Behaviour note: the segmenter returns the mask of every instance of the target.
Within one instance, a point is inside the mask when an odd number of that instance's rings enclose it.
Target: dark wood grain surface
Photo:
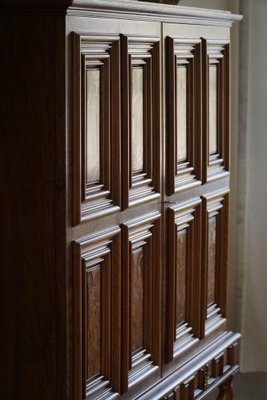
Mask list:
[[[87,307],[88,317],[88,335],[87,339],[90,344],[88,347],[88,362],[87,360],[88,369],[87,373],[89,379],[100,373],[101,359],[101,296],[101,276],[100,267],[88,272],[88,303]]]
[[[0,169],[2,193],[1,198],[1,266],[2,274],[0,296],[1,318],[1,386],[4,390],[1,395],[7,400],[14,399],[19,391],[20,399],[32,399],[36,397],[42,399],[55,398],[57,374],[56,367],[56,319],[55,220],[56,213],[55,204],[55,110],[56,106],[55,87],[56,55],[55,51],[56,19],[52,17],[10,16],[1,17],[0,25],[1,45],[1,85],[0,96],[1,102]],[[18,379],[23,384],[17,386]]]
[[[209,220],[208,225],[208,270],[207,275],[208,273],[207,295],[207,304],[209,305],[214,303],[215,301],[215,285],[216,263],[216,235],[217,231],[216,226],[216,218],[214,217]]]
[[[132,268],[131,285],[131,294],[132,292],[131,305],[131,349],[132,353],[139,349],[143,348],[144,322],[144,258],[143,249],[133,252],[132,257],[131,270]]]
[[[186,280],[187,272],[187,235],[185,230],[178,233],[177,242],[177,252],[176,287],[176,326],[185,321],[186,315],[185,317],[186,305],[186,290],[187,284]]]

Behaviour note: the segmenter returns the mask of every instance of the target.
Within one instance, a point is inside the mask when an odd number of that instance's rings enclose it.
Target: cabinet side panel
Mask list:
[[[14,16],[8,15],[1,17],[0,24],[1,50],[1,84],[0,97],[1,107],[0,116],[0,180],[2,189],[0,210],[1,226],[1,259],[0,302],[1,324],[0,359],[1,379],[0,377],[1,397],[10,400],[19,396],[21,400],[37,398],[41,400],[56,398],[56,363],[55,244],[55,187],[54,160],[55,122],[56,18],[49,16],[18,15]],[[64,345],[62,337],[62,355]]]

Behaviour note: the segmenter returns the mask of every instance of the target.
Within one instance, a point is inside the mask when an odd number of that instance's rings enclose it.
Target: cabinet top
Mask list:
[[[0,0],[0,12],[19,11],[48,10],[61,10],[71,15],[75,15],[87,13],[100,15],[107,14],[111,18],[125,18],[126,14],[128,19],[145,18],[151,20],[159,20],[163,22],[178,22],[200,24],[231,26],[233,22],[241,20],[242,16],[226,11],[180,6],[134,0]]]

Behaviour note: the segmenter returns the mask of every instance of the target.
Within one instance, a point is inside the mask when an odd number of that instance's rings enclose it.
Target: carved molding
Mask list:
[[[85,14],[87,10],[91,15],[100,13],[109,18],[123,18],[123,13],[126,12],[129,19],[136,19],[137,15],[139,20],[145,20],[149,19],[156,20],[160,20],[163,22],[178,22],[204,25],[231,26],[234,21],[238,21],[243,17],[226,12],[210,10],[205,10],[189,7],[180,7],[176,5],[159,4],[148,2],[147,3],[134,0],[73,0],[68,12],[71,15]]]
[[[200,295],[201,270],[200,257],[200,237],[201,199],[197,198],[187,203],[172,207],[167,210],[167,257],[166,264],[168,267],[166,271],[167,289],[167,302],[168,306],[166,314],[166,361],[169,362],[175,358],[195,344],[200,336],[200,315],[199,311]],[[181,233],[187,239],[184,243],[185,249],[179,248],[179,236]],[[184,311],[182,320],[177,321],[177,307],[183,307]],[[179,285],[179,279],[182,279],[182,271],[178,269],[181,262],[184,273],[184,288]],[[184,291],[184,297],[183,304],[177,303],[178,298],[181,302],[181,295]],[[178,287],[180,289],[178,294]]]
[[[73,87],[73,161],[73,223],[77,224],[84,220],[118,210],[121,201],[120,196],[120,161],[120,42],[119,36],[88,35],[73,33],[74,44]],[[98,80],[98,91],[97,96],[89,96],[88,90],[97,90],[93,87],[89,88],[89,73],[95,73]],[[98,124],[90,119],[91,115],[95,119],[96,112],[98,115]],[[87,104],[91,101],[99,97],[99,103],[93,104]],[[96,171],[90,178],[90,169]],[[95,148],[87,148],[94,143]],[[92,124],[96,131],[92,133]],[[95,164],[88,167],[89,162]],[[92,110],[90,116],[89,105]]]
[[[230,107],[229,103],[230,95],[230,78],[229,74],[230,62],[230,49],[229,42],[224,40],[206,40],[202,39],[203,51],[203,92],[204,96],[203,125],[203,181],[206,182],[218,178],[229,173],[229,143],[230,121]],[[210,92],[210,82],[211,76],[214,76],[215,93],[214,94],[215,98],[211,104],[209,100]],[[216,140],[216,150],[210,149],[211,143]],[[212,125],[216,132],[209,132]],[[211,115],[210,111],[214,111],[215,115]],[[210,122],[212,117],[215,123]],[[212,135],[215,138],[211,141]]]
[[[160,214],[156,212],[128,222],[122,226],[123,268],[123,324],[122,328],[123,334],[123,338],[122,356],[124,368],[122,372],[122,382],[123,392],[125,392],[143,379],[160,374],[159,366],[161,365],[161,274],[160,259],[161,255],[160,244]],[[141,341],[138,346],[133,348],[133,342],[136,329],[134,325],[139,323],[139,329],[143,332]],[[132,286],[143,297],[143,301],[133,296]],[[142,264],[140,267],[135,255],[142,254]],[[142,268],[142,273],[140,273],[136,282],[136,268]],[[140,305],[140,309],[135,310],[137,305]],[[136,314],[137,321],[133,320]]]
[[[227,273],[228,259],[228,216],[229,200],[228,196],[229,190],[222,190],[203,197],[203,216],[202,220],[203,244],[204,250],[202,264],[204,281],[202,287],[202,312],[205,312],[204,319],[206,320],[205,325],[205,334],[207,335],[219,326],[225,322],[226,312]],[[208,299],[209,297],[208,291],[210,285],[213,285],[213,301],[209,303]],[[214,241],[213,245],[213,251],[211,251],[209,240]],[[215,230],[214,234],[209,232],[210,229]],[[211,220],[215,224],[210,225]],[[210,269],[210,263],[212,263],[212,269]]]
[[[237,362],[237,358],[232,359],[233,350],[239,345],[236,342],[214,357],[206,364],[201,367],[194,373],[183,381],[181,384],[176,387],[168,394],[161,398],[161,400],[184,400],[204,398],[205,392],[210,391],[211,387],[215,387],[218,386],[231,377],[238,371]]]
[[[121,320],[121,295],[120,232],[119,226],[114,228],[99,232],[91,236],[82,238],[73,242],[74,272],[75,296],[74,294],[75,306],[75,387],[77,398],[93,398],[104,395],[108,398],[117,398],[116,392],[120,392],[121,388],[120,354]],[[111,337],[116,338],[117,344],[110,347]]]
[[[190,187],[200,183],[201,173],[201,102],[197,100],[201,97],[201,40],[179,39],[167,37],[166,43],[167,49],[166,59],[167,95],[167,122],[166,131],[168,155],[167,162],[168,179],[167,180],[167,194],[170,195],[182,189]],[[183,112],[186,116],[183,126],[179,126],[179,111],[178,102],[182,95],[184,95],[184,108]],[[183,93],[178,93],[179,87],[179,78],[178,73],[183,68],[185,72]],[[183,158],[179,160],[179,150],[182,145],[180,141],[181,133],[184,137],[183,144],[185,153]]]
[[[122,186],[123,190],[122,195],[123,208],[159,197],[160,187],[160,150],[161,124],[160,111],[161,91],[160,68],[160,38],[149,37],[126,36],[122,35],[122,99],[122,129],[123,133],[122,164]],[[137,129],[140,122],[138,140],[143,142],[138,144],[143,148],[142,152],[139,156],[142,165],[140,170],[133,170],[132,157],[135,157],[137,149],[133,147],[133,122],[136,117],[133,108],[133,89],[132,82],[134,69],[139,69],[142,73],[142,87],[143,119],[137,121]]]

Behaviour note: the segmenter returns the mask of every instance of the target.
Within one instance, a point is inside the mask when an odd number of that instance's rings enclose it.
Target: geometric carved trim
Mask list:
[[[239,343],[235,341],[230,346],[223,350],[206,364],[199,367],[190,377],[186,379],[168,394],[161,398],[161,400],[178,400],[201,399],[205,397],[205,393],[208,393],[212,387],[218,387],[222,382],[236,373],[238,369],[237,362],[238,364],[238,358],[236,352]]]
[[[199,311],[200,295],[201,266],[200,261],[200,226],[201,210],[200,212],[201,199],[197,198],[190,202],[167,209],[167,241],[168,245],[167,252],[167,302],[168,306],[166,310],[167,323],[166,326],[166,361],[168,362],[196,343],[197,339],[200,335],[200,315]]]
[[[74,43],[73,86],[73,108],[74,112],[73,119],[73,141],[74,148],[73,157],[74,161],[73,178],[73,225],[77,224],[84,220],[117,210],[120,203],[120,154],[120,40],[119,36],[88,35],[73,33]]]
[[[160,39],[152,37],[127,36],[121,35],[122,51],[122,129],[123,133],[122,144],[123,148],[122,155],[122,163],[123,167],[122,172],[122,194],[123,210],[132,205],[159,197],[160,187],[160,149],[161,119],[160,115],[161,103],[160,58]]]
[[[228,254],[228,197],[229,189],[224,191],[216,192],[203,197],[203,217],[202,221],[203,227],[203,274],[204,279],[202,287],[202,311],[203,313],[202,324],[205,320],[205,334],[207,335],[225,321],[226,313],[227,274]],[[204,335],[204,330],[201,331]],[[204,329],[204,323],[202,328]]]
[[[167,57],[166,61],[167,73],[167,105],[166,109],[167,113],[167,137],[167,169],[168,173],[167,188],[167,194],[170,195],[180,190],[193,185],[198,184],[201,177],[201,69],[201,41],[190,39],[175,39],[167,36]]]
[[[75,387],[77,398],[87,398],[112,399],[117,398],[121,388],[120,350],[121,334],[121,300],[120,233],[119,227],[115,227],[81,239],[73,242],[74,274],[75,290],[74,294],[75,310]]]
[[[230,69],[230,48],[229,41],[221,40],[206,40],[202,39],[203,53],[203,97],[204,95],[203,103],[204,107],[203,114],[203,183],[218,178],[223,175],[228,174],[229,168],[229,142],[230,120],[230,108],[229,104],[230,86],[229,67]]]
[[[122,374],[122,392],[127,392],[128,389],[137,384],[144,379],[149,377],[158,376],[161,363],[161,276],[160,259],[161,255],[160,246],[160,214],[156,212],[125,223],[122,227],[122,247],[123,251],[122,258],[123,271],[122,283],[123,308],[122,323],[122,363],[123,367]]]

